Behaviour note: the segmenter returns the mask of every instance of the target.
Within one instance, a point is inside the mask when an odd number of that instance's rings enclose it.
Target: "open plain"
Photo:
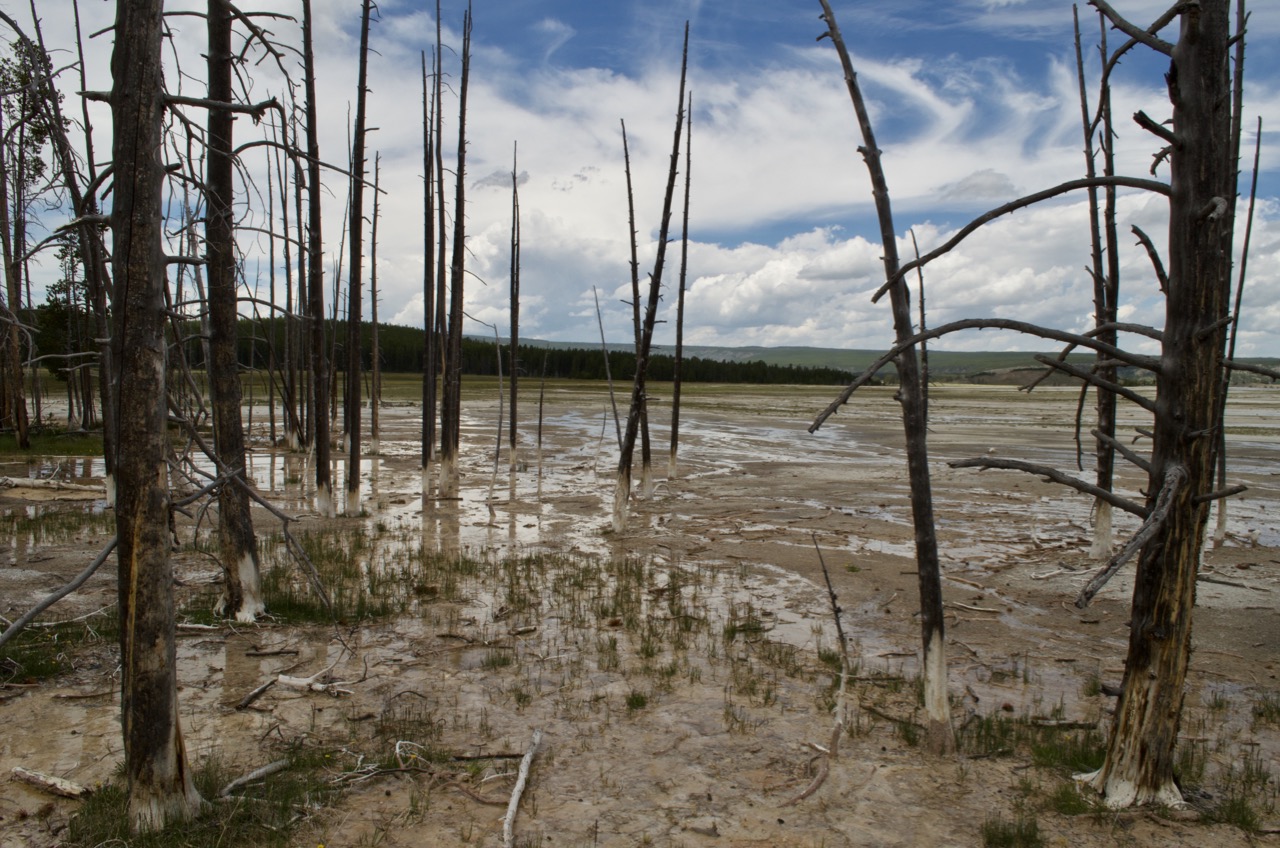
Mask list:
[[[506,446],[494,466],[498,405],[493,382],[467,386],[461,491],[456,499],[421,496],[419,404],[388,399],[377,453],[362,464],[363,515],[321,521],[311,511],[309,457],[272,448],[261,409],[254,411],[253,485],[283,511],[326,586],[335,612],[318,603],[305,568],[285,554],[280,520],[256,511],[272,616],[257,625],[228,625],[209,618],[220,577],[204,512],[180,517],[174,558],[180,605],[180,706],[189,757],[233,777],[282,758],[316,779],[284,845],[499,846],[515,772],[537,729],[542,734],[514,825],[517,846],[963,846],[995,844],[1182,846],[1279,844],[1280,703],[1280,389],[1236,387],[1228,413],[1229,481],[1249,488],[1229,502],[1225,538],[1205,552],[1178,762],[1188,809],[1105,811],[1077,791],[1070,775],[1097,760],[1125,662],[1131,564],[1084,610],[1072,602],[1099,564],[1090,558],[1090,500],[1023,473],[949,469],[947,460],[992,454],[1076,469],[1074,389],[942,386],[931,392],[931,452],[947,608],[949,685],[960,752],[937,758],[918,748],[916,578],[899,410],[889,388],[863,391],[813,436],[805,428],[836,392],[818,387],[685,386],[677,475],[668,478],[669,391],[658,386],[652,398],[654,491],[636,500],[625,534],[610,529],[617,446],[605,388],[596,384],[548,383],[538,448],[538,387],[524,382],[518,469],[509,474]],[[121,751],[112,563],[42,618],[65,643],[56,673],[31,681],[11,659],[0,672],[0,847],[69,845],[80,802],[53,798],[8,777],[19,766],[98,788],[115,777]],[[68,499],[14,488],[0,493],[0,615],[12,621],[83,568],[115,531],[99,495]],[[99,459],[56,456],[0,460],[0,477],[61,477],[88,486],[102,476]],[[839,646],[822,563],[837,593],[853,669],[845,694],[839,695]],[[251,804],[271,775],[219,802]],[[1140,499],[1143,477],[1123,469],[1117,487]],[[838,707],[847,727],[835,756],[826,756]],[[992,842],[1021,826],[1042,842]],[[1121,418],[1126,444],[1144,420]],[[1137,525],[1117,516],[1117,543]]]

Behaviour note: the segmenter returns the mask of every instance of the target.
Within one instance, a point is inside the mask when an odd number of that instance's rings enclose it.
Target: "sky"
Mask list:
[[[508,335],[512,169],[517,146],[522,238],[520,336],[597,344],[596,289],[611,346],[632,338],[627,203],[620,121],[626,123],[634,182],[642,281],[652,268],[676,112],[683,24],[689,21],[692,158],[685,339],[691,345],[883,348],[894,338],[888,300],[870,302],[883,280],[879,234],[856,121],[835,50],[825,39],[818,0],[475,0],[467,136],[467,333]],[[901,256],[930,251],[976,215],[1019,196],[1082,176],[1085,168],[1070,3],[1059,0],[833,0],[883,153]],[[1087,208],[1078,194],[1016,213],[985,227],[924,271],[930,326],[964,318],[1010,317],[1079,333],[1093,325]],[[369,168],[380,155],[382,189],[377,252],[380,321],[421,326],[423,314],[421,54],[435,45],[435,4],[416,0],[381,0],[370,37]],[[1258,116],[1263,120],[1260,176],[1238,345],[1240,356],[1280,355],[1280,2],[1254,0],[1248,39],[1241,193],[1247,199]],[[356,89],[359,0],[314,0],[322,159],[345,163]],[[1141,109],[1160,122],[1171,114],[1164,82],[1168,59],[1139,47],[1124,60],[1112,82],[1119,173],[1146,177],[1160,142],[1129,119]],[[1164,306],[1147,256],[1129,230],[1136,224],[1163,246],[1166,199],[1125,190],[1119,195],[1123,321],[1161,326]],[[200,17],[172,16],[165,74],[170,91],[202,97],[204,36]],[[71,116],[80,117],[71,0],[41,0],[36,5]],[[444,35],[446,168],[456,164],[458,55],[465,3],[445,0],[441,15]],[[286,48],[282,70],[300,84],[300,0],[240,0],[239,8],[290,16],[256,18]],[[332,171],[325,176],[325,237],[329,274],[342,267],[346,179]],[[934,343],[952,350],[1050,350],[1055,344],[1007,333],[969,331]],[[257,182],[244,192],[239,215],[249,226],[266,226],[265,154],[260,147],[244,153],[242,172]],[[252,100],[281,95],[288,83],[276,63],[251,44],[242,72]],[[679,242],[669,248],[656,343],[674,342]],[[245,285],[266,298],[270,261],[262,236],[242,235]],[[109,89],[110,31],[86,45],[88,87]],[[1091,7],[1080,6],[1091,105],[1096,100],[1098,22]],[[78,0],[86,33],[111,27],[114,2]],[[1117,0],[1116,8],[1144,28],[1167,7],[1163,0]],[[98,159],[110,148],[110,112],[97,105],[90,110]],[[0,0],[0,7],[29,27],[28,0]],[[236,141],[257,139],[263,130],[240,117]],[[169,12],[204,10],[204,2],[168,0]],[[283,293],[285,265],[277,247],[277,289]],[[671,237],[680,238],[678,193]],[[1151,351],[1151,342],[1133,337],[1133,348]],[[53,209],[44,226],[62,223]]]

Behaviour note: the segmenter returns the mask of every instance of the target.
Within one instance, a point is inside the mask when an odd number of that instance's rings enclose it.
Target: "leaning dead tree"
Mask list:
[[[685,94],[687,75],[689,26],[686,22],[676,122],[654,266],[650,279],[642,329],[638,339],[635,369],[630,405],[620,453],[613,508],[613,530],[620,533],[625,529],[631,492],[632,468],[635,444],[645,407],[647,369],[661,289],[675,185],[679,166],[681,139],[685,115]]]
[[[165,172],[161,157],[164,98],[161,52],[164,29],[161,0],[138,0],[117,5],[112,72],[114,202],[112,210],[114,299],[113,317],[120,442],[116,460],[119,611],[120,616],[122,721],[130,819],[134,827],[148,831],[194,815],[202,805],[189,770],[178,717],[173,576],[170,559],[165,344],[164,340],[166,265],[163,243],[163,197]]]
[[[907,345],[898,351],[895,361],[899,377],[898,399],[902,407],[914,528],[921,615],[922,657],[927,743],[929,750],[940,754],[955,748],[946,688],[945,624],[937,543],[928,460],[926,411],[916,347]],[[846,46],[828,1],[821,0],[828,31],[821,37],[830,37],[840,56],[847,86],[859,123],[864,143],[860,150],[870,174],[883,247],[883,263],[887,279],[894,281],[889,289],[896,337],[901,343],[913,336],[909,289],[900,268],[890,199],[875,136]]]
[[[1151,449],[1145,456],[1116,442],[1116,451],[1146,474],[1145,500],[1138,502],[1052,468],[1018,460],[985,457],[953,462],[955,467],[1004,468],[1036,474],[1108,502],[1141,518],[1143,525],[1076,601],[1081,607],[1129,557],[1138,556],[1125,675],[1102,769],[1082,777],[1114,808],[1145,803],[1181,804],[1173,769],[1191,642],[1195,590],[1210,504],[1241,489],[1216,487],[1214,471],[1223,419],[1223,369],[1238,367],[1225,357],[1227,327],[1231,326],[1231,270],[1237,154],[1231,125],[1240,101],[1233,96],[1229,47],[1243,39],[1243,2],[1238,33],[1231,34],[1228,0],[1208,0],[1175,6],[1146,28],[1131,24],[1101,0],[1092,3],[1129,41],[1108,61],[1107,74],[1118,57],[1133,48],[1150,49],[1169,57],[1168,87],[1172,108],[1171,121],[1159,121],[1139,111],[1135,122],[1162,142],[1155,165],[1169,164],[1169,183],[1114,175],[1071,181],[998,207],[964,226],[944,244],[891,275],[877,296],[891,290],[904,274],[949,252],[980,226],[1004,214],[1070,191],[1129,186],[1169,197],[1168,241],[1164,258],[1149,239],[1144,242],[1166,302],[1163,330],[1111,322],[1083,336],[1005,319],[970,319],[906,337],[858,378],[814,423],[817,427],[885,362],[921,341],[965,329],[1011,329],[1095,351],[1116,364],[1137,367],[1155,375],[1155,400],[1059,358],[1041,357],[1043,363],[1143,408],[1152,416]],[[1136,355],[1104,339],[1101,331],[1139,334],[1160,342],[1160,356]],[[1158,34],[1175,20],[1180,28],[1177,42],[1166,42]]]

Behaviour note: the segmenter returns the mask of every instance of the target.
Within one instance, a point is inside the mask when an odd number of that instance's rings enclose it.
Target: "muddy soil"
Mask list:
[[[1230,503],[1226,537],[1205,555],[1181,740],[1202,773],[1188,790],[1191,811],[1057,812],[1049,799],[1071,781],[1067,771],[1036,765],[1023,747],[934,758],[915,745],[918,630],[912,532],[897,406],[887,390],[870,390],[813,436],[805,428],[833,395],[825,389],[686,388],[677,476],[668,479],[666,426],[654,427],[654,492],[636,501],[625,534],[612,533],[614,432],[601,391],[565,384],[547,388],[541,467],[537,460],[535,394],[521,404],[528,421],[516,474],[493,473],[495,398],[477,395],[468,401],[460,498],[421,497],[419,406],[388,404],[378,454],[362,464],[365,516],[322,521],[311,514],[308,458],[272,451],[263,433],[250,469],[257,487],[298,518],[294,531],[363,527],[372,541],[359,566],[371,576],[411,568],[419,548],[482,562],[448,586],[418,583],[404,614],[372,623],[288,628],[274,623],[185,631],[179,647],[182,717],[189,751],[248,772],[295,743],[330,755],[329,780],[345,792],[325,809],[311,810],[297,845],[499,846],[513,773],[536,728],[544,733],[514,827],[523,846],[965,846],[982,844],[982,827],[994,817],[1034,816],[1046,845],[1234,846],[1280,843],[1275,799],[1280,770],[1280,726],[1260,705],[1280,703],[1280,391],[1237,389],[1229,415],[1230,479],[1250,488]],[[1092,572],[1090,501],[1022,473],[950,469],[947,460],[991,453],[1073,468],[1076,392],[1049,387],[1028,395],[999,387],[941,387],[933,393],[931,446],[948,615],[950,683],[956,727],[968,730],[991,715],[1107,728],[1115,700],[1097,690],[1121,682],[1132,568],[1123,570],[1085,611],[1071,604]],[[76,648],[70,673],[30,686],[15,678],[0,687],[0,834],[2,847],[60,845],[76,806],[7,779],[16,765],[91,785],[112,779],[120,760],[117,653],[108,641]],[[88,523],[55,537],[31,528],[5,541],[0,574],[0,614],[10,621],[76,574],[113,533],[100,501],[30,500],[31,492],[0,491],[0,511],[43,521],[73,513]],[[846,697],[849,730],[823,784],[805,799],[833,727],[832,657],[838,642],[820,561],[833,580],[857,671]],[[1245,763],[1272,775],[1254,801],[1263,833],[1203,821]],[[190,550],[195,527],[186,524],[175,559],[180,597],[206,605],[219,574],[212,557]],[[111,605],[116,589],[109,565],[45,617],[71,620]],[[46,476],[57,467],[71,483],[88,483],[100,469],[93,461],[52,458],[0,466],[0,476]],[[276,674],[309,676],[332,666],[329,693],[273,687],[244,710],[237,702]],[[1119,486],[1136,497],[1144,478],[1124,471]],[[1118,541],[1137,528],[1129,516],[1116,516]],[[651,419],[667,420],[669,400],[659,393]],[[265,511],[255,517],[263,537],[277,528]]]

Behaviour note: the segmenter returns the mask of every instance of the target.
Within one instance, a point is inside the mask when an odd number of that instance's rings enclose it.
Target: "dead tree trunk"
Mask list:
[[[241,387],[237,351],[237,281],[232,208],[234,193],[232,138],[233,116],[230,110],[213,107],[208,116],[208,152],[206,170],[206,242],[210,328],[209,380],[213,407],[214,441],[221,474],[228,477],[218,489],[219,516],[218,533],[221,562],[225,577],[223,593],[216,607],[217,614],[231,616],[242,622],[253,622],[264,610],[257,547],[245,483],[245,443],[241,410]],[[214,103],[232,103],[231,9],[228,0],[208,0],[208,39],[209,99]]]
[[[369,30],[372,0],[364,0],[362,7],[361,33],[353,150],[349,226],[349,256],[347,331],[347,352],[345,418],[349,450],[346,479],[346,515],[360,514],[362,354],[361,340],[363,251],[363,209],[366,133],[366,107]]]
[[[955,748],[946,688],[947,673],[944,636],[944,615],[927,450],[927,430],[917,354],[913,346],[902,351],[896,358],[900,383],[898,399],[902,406],[914,526],[920,600],[927,744],[930,750],[942,754]],[[887,279],[895,281],[889,289],[896,336],[901,342],[914,336],[908,288],[901,274],[889,195],[872,126],[857,81],[854,69],[828,0],[821,0],[829,35],[837,49],[865,143],[860,149],[870,174],[884,252],[883,261]]]
[[[520,215],[518,181],[518,161],[515,148],[513,148],[511,251],[510,274],[510,340],[509,361],[510,397],[509,430],[509,468],[511,472],[517,471],[519,463],[517,443],[518,427],[517,413],[518,405],[518,359],[520,292]]]
[[[1172,56],[1167,78],[1173,109],[1172,131],[1156,123],[1148,126],[1171,146],[1168,284],[1161,364],[1158,373],[1148,506],[1173,481],[1186,478],[1174,493],[1165,519],[1141,551],[1135,581],[1125,677],[1105,763],[1090,779],[1113,807],[1151,802],[1181,803],[1181,795],[1173,779],[1174,758],[1184,694],[1197,577],[1214,480],[1214,463],[1220,417],[1221,372],[1229,305],[1235,153],[1231,149],[1231,90],[1228,76],[1229,12],[1227,0],[1204,0],[1181,11],[1180,38],[1172,48],[1143,33],[1140,40]]]
[[[170,502],[167,481],[166,383],[164,325],[166,272],[162,228],[164,169],[161,159],[164,98],[161,58],[163,0],[139,0],[118,5],[112,61],[114,144],[113,268],[116,287],[113,312],[118,370],[120,442],[116,469],[119,488],[116,513],[121,657],[122,721],[130,820],[135,828],[148,831],[196,814],[202,802],[192,783],[178,720],[173,577],[169,555]]]
[[[677,308],[675,345],[673,371],[672,408],[668,472],[668,479],[676,479],[678,470],[677,457],[678,453],[683,353],[683,339],[689,238],[692,126],[692,93],[688,99],[688,113],[685,143],[685,176],[682,223],[682,239]]]
[[[470,3],[464,18],[459,101],[460,124],[458,140],[452,257],[450,277],[450,303],[442,417],[441,484],[446,491],[455,492],[459,483],[459,461],[461,405],[461,363],[465,265],[465,192],[466,116],[470,54],[470,42],[472,21]]]
[[[330,390],[329,363],[325,334],[320,163],[314,53],[313,54],[311,0],[303,0],[304,83],[306,102],[306,125],[308,168],[308,304],[308,320],[310,324],[312,403],[311,417],[315,456],[317,510],[323,517],[334,517],[335,512],[331,479],[329,397]]]
[[[429,97],[425,51],[422,55],[423,112],[424,218],[424,267],[423,290],[424,327],[423,368],[423,402],[421,448],[422,491],[425,495],[429,489],[429,467],[434,454],[438,367],[439,363],[435,308],[436,289],[435,266],[436,241],[435,222],[435,184],[433,115],[434,97]]]
[[[689,27],[686,22],[676,123],[654,267],[651,277],[642,330],[637,345],[635,372],[628,418],[622,442],[615,491],[613,515],[613,530],[619,533],[625,529],[630,496],[632,463],[635,444],[645,407],[646,375],[661,288],[676,177],[678,173],[681,136],[685,114],[684,107],[687,70]]]
[[[370,239],[371,250],[370,275],[371,343],[370,425],[371,437],[371,452],[375,455],[380,454],[380,409],[382,385],[378,308],[377,266],[378,228],[380,208],[380,155],[375,155],[375,172],[373,188],[374,200]]]

